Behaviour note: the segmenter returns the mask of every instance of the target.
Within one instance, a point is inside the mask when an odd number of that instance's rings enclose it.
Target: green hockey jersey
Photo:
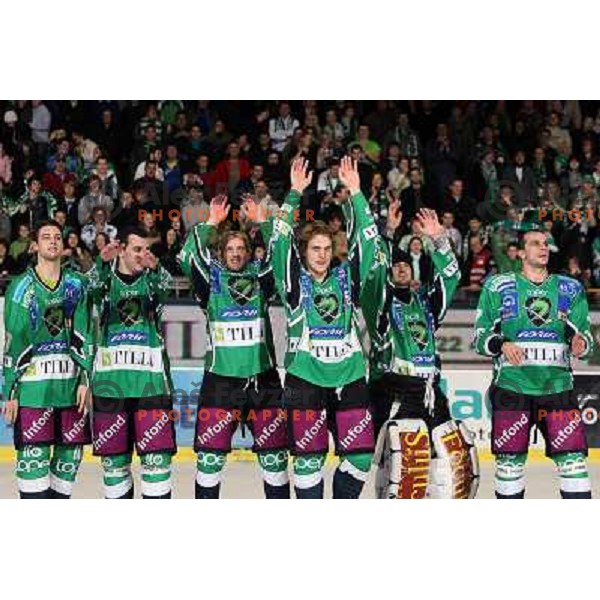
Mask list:
[[[378,236],[377,229],[365,198],[360,192],[351,198],[354,210],[349,211],[346,225],[348,234],[349,258],[348,262],[330,270],[326,278],[321,282],[314,279],[303,265],[293,239],[292,228],[295,212],[299,207],[301,196],[292,190],[288,195],[282,209],[273,224],[274,228],[269,249],[269,257],[274,270],[276,286],[286,311],[288,343],[284,366],[288,372],[311,383],[324,387],[340,387],[364,377],[366,372],[363,350],[359,337],[357,314],[361,287],[381,255],[377,244]]]
[[[272,269],[268,264],[257,261],[249,262],[241,272],[230,271],[218,260],[211,256],[210,243],[217,229],[210,224],[202,222],[194,227],[187,237],[179,258],[182,269],[192,283],[197,301],[206,315],[207,337],[207,348],[205,360],[205,370],[223,376],[245,378],[254,376],[275,366],[275,355],[268,309],[269,303],[275,293]]]
[[[160,265],[155,271],[147,269],[136,275],[124,275],[117,270],[118,260],[105,264],[99,259],[89,274],[90,289],[99,317],[95,359],[92,377],[92,391],[94,396],[112,398],[143,398],[168,395],[172,389],[169,366],[161,330],[161,320],[163,307],[172,279],[170,274]]]
[[[64,268],[55,288],[50,288],[38,275],[32,266],[10,284],[5,296],[4,318],[5,334],[3,395],[6,400],[16,398],[21,406],[42,408],[49,407],[66,407],[76,404],[76,388],[81,383],[87,383],[92,357],[92,339],[90,325],[90,307],[83,276]]]
[[[432,257],[434,272],[431,284],[425,285],[418,292],[395,287],[389,277],[389,252],[386,250],[386,261],[367,281],[361,297],[363,312],[371,340],[370,365],[370,378],[377,379],[385,373],[390,373],[434,379],[438,378],[440,361],[436,350],[435,333],[444,318],[460,280],[459,265],[446,237],[433,241],[434,250]]]
[[[504,389],[536,396],[558,393],[573,388],[570,341],[577,332],[584,337],[587,346],[584,357],[590,353],[594,343],[590,328],[587,299],[583,288],[580,283],[569,277],[561,275],[550,275],[544,282],[537,284],[530,281],[520,272],[491,277],[486,283],[480,296],[475,325],[475,345],[477,353],[494,358],[494,383]],[[503,341],[515,342],[523,351],[523,363],[518,366],[511,365],[500,352]]]

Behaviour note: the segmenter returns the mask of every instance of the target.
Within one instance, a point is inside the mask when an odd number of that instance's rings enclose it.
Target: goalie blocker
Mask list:
[[[425,379],[395,375],[387,375],[372,385],[373,408],[376,431],[379,435],[374,461],[378,466],[376,482],[376,496],[381,499],[466,499],[475,497],[479,481],[479,466],[472,434],[463,423],[452,420],[448,408],[448,400],[437,384],[428,389]]]

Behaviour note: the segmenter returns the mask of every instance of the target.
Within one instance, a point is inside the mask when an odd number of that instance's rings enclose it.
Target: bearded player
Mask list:
[[[194,446],[197,456],[197,470],[194,496],[199,499],[219,498],[222,475],[233,434],[239,425],[250,428],[263,480],[265,497],[269,499],[289,498],[288,462],[287,441],[281,403],[281,385],[276,365],[268,308],[275,292],[272,268],[264,262],[251,260],[250,242],[246,234],[235,229],[218,233],[218,226],[226,220],[230,208],[224,196],[211,200],[209,220],[196,225],[189,234],[179,257],[184,272],[192,282],[196,298],[206,316],[207,330],[207,350],[204,375],[199,398]],[[244,205],[244,212],[254,221],[263,220],[263,232],[268,240],[270,225],[258,215],[258,206],[250,198]],[[210,251],[214,240],[218,249],[215,257]]]
[[[556,464],[559,476],[561,497],[566,499],[591,498],[591,487],[586,460],[587,446],[581,414],[573,393],[572,357],[584,358],[592,351],[593,345],[586,295],[582,285],[570,277],[548,273],[549,248],[546,233],[534,230],[520,234],[519,254],[523,264],[522,272],[493,276],[485,285],[480,296],[475,327],[475,341],[477,353],[494,358],[493,380],[489,390],[492,413],[492,451],[496,460],[495,485],[496,497],[500,499],[522,499],[525,494],[524,468],[527,458],[531,428],[535,424],[545,439],[546,453]]]

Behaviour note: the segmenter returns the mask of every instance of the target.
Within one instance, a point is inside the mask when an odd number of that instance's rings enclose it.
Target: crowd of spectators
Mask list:
[[[309,160],[315,176],[303,200],[303,209],[331,224],[337,260],[345,261],[348,251],[340,203],[348,194],[339,180],[339,158],[348,153],[358,161],[363,191],[383,233],[390,201],[400,198],[403,221],[393,240],[411,255],[416,286],[431,276],[430,244],[417,233],[413,220],[420,207],[435,208],[461,263],[464,289],[477,292],[489,274],[519,269],[517,232],[532,225],[548,231],[552,251],[551,270],[568,273],[589,287],[600,286],[600,231],[598,224],[600,177],[600,103],[595,101],[147,101],[1,101],[0,106],[0,275],[4,279],[22,271],[30,259],[30,235],[37,221],[53,217],[65,227],[65,264],[82,271],[89,269],[100,250],[125,226],[139,224],[150,236],[153,250],[171,274],[180,275],[176,257],[187,231],[202,218],[213,195],[226,193],[235,210],[249,195],[267,209],[278,210],[288,187],[289,163],[299,154]],[[257,224],[247,220],[242,209],[233,226],[246,229],[258,259],[266,250]]]

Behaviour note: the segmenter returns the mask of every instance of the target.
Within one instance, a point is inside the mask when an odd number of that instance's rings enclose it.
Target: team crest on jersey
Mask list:
[[[119,300],[117,304],[117,311],[120,322],[125,326],[129,327],[142,321],[141,315],[142,313],[140,299],[137,297],[131,297]]]
[[[314,297],[314,306],[321,318],[327,323],[333,322],[337,317],[339,313],[339,302],[335,294],[330,293],[328,294],[319,294]]]
[[[231,296],[237,304],[242,306],[251,301],[255,294],[255,283],[254,279],[246,276],[229,277],[228,288]]]
[[[549,298],[541,296],[532,296],[527,298],[525,304],[527,316],[534,326],[540,327],[549,323],[551,319],[551,314],[552,304]]]
[[[428,333],[426,324],[423,321],[417,320],[408,322],[408,330],[413,340],[421,350],[427,346],[428,340]]]
[[[46,309],[43,320],[46,327],[51,336],[55,337],[63,330],[65,318],[63,308],[62,306],[51,306]]]

